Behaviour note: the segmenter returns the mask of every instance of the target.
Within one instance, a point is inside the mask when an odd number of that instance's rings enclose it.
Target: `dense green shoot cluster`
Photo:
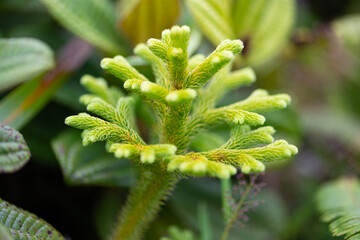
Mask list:
[[[157,163],[154,166],[186,175],[201,176],[207,175],[222,178],[229,178],[239,168],[245,173],[265,171],[264,163],[286,159],[297,153],[297,148],[283,140],[275,141],[272,136],[275,131],[271,126],[255,128],[264,124],[266,118],[259,113],[285,108],[289,104],[290,98],[287,94],[270,95],[264,90],[256,90],[247,99],[222,107],[215,107],[220,99],[231,90],[255,82],[255,74],[250,67],[231,72],[234,55],[240,53],[244,46],[240,40],[224,40],[208,57],[198,54],[189,58],[187,51],[191,29],[186,26],[175,26],[168,30],[163,31],[161,40],[152,38],[145,44],[137,45],[134,52],[151,64],[156,81],[152,82],[130,65],[124,57],[105,58],[101,62],[101,67],[124,82],[124,88],[143,97],[152,108],[156,119],[152,139],[158,139],[158,143],[146,143],[139,134],[135,122],[133,95],[125,96],[116,88],[108,86],[103,79],[84,76],[81,81],[90,93],[81,97],[81,102],[87,106],[87,110],[97,115],[97,118],[85,113],[66,118],[66,124],[83,130],[83,144],[87,145],[99,141],[107,141],[110,149],[118,158],[129,158],[138,164],[145,165]],[[219,148],[203,152],[193,152],[189,147],[198,134],[227,123],[232,129],[230,139]]]

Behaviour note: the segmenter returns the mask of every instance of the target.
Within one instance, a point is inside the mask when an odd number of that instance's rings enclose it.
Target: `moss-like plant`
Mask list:
[[[160,206],[180,179],[187,176],[210,176],[225,179],[235,174],[238,168],[244,173],[265,171],[264,163],[282,160],[296,154],[297,148],[283,140],[274,141],[272,136],[275,131],[271,126],[257,128],[265,123],[265,119],[260,113],[284,108],[290,103],[290,98],[287,94],[270,95],[264,90],[256,90],[247,99],[222,107],[216,107],[217,102],[229,91],[238,87],[252,83],[256,79],[252,69],[246,68],[231,72],[233,56],[243,50],[243,43],[239,40],[225,40],[207,57],[199,54],[189,58],[187,51],[190,33],[189,26],[175,26],[168,30],[163,31],[161,40],[151,39],[145,44],[137,45],[134,52],[151,64],[156,81],[152,82],[134,68],[121,56],[102,59],[101,67],[124,82],[124,88],[143,97],[152,108],[156,120],[148,131],[152,135],[149,142],[145,142],[137,130],[134,113],[135,95],[124,96],[118,89],[108,86],[105,80],[86,75],[80,80],[90,93],[81,97],[81,102],[87,105],[87,110],[97,115],[97,117],[84,113],[66,118],[66,124],[83,130],[83,144],[87,145],[99,141],[106,141],[108,150],[120,158],[128,158],[136,164],[140,171],[140,177],[136,185],[132,188],[126,204],[119,215],[119,220],[111,239],[140,239],[144,231],[159,210]],[[220,147],[211,151],[197,152],[192,151],[189,146],[201,133],[222,124],[228,124],[232,128],[229,140]],[[206,144],[206,138],[201,140]]]

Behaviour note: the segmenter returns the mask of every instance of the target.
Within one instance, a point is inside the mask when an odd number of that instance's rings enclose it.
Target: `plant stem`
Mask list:
[[[223,233],[222,236],[221,240],[226,240],[230,231],[238,216],[238,214],[246,199],[246,198],[248,195],[252,186],[252,181],[250,181],[250,182],[247,186],[244,193],[241,198],[237,205],[235,210],[233,211],[231,216],[227,223],[227,224]]]
[[[132,188],[126,204],[119,215],[118,222],[116,226],[111,239],[114,240],[136,240],[141,239],[143,233],[154,218],[159,210],[163,200],[164,201],[178,180],[178,178],[172,174],[169,174],[164,168],[163,170],[149,171],[143,172],[136,186]]]

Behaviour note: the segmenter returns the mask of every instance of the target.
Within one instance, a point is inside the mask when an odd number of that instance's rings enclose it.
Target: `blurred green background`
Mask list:
[[[191,43],[195,52],[210,53],[222,34],[237,37],[244,41],[245,51],[237,62],[237,66],[253,66],[257,75],[257,81],[253,86],[232,92],[223,101],[223,105],[246,97],[255,88],[265,88],[271,93],[284,92],[290,94],[293,100],[290,108],[270,114],[265,125],[272,125],[277,129],[276,138],[284,138],[299,148],[299,154],[289,161],[267,167],[266,174],[260,177],[266,185],[257,198],[265,201],[250,216],[250,220],[243,227],[237,227],[229,239],[332,239],[327,224],[321,222],[315,203],[315,192],[325,182],[346,176],[358,175],[360,167],[360,2],[356,0],[298,0],[290,7],[274,14],[277,18],[272,25],[261,27],[233,12],[232,19],[233,31],[213,34],[210,20],[209,26],[203,27],[200,19],[191,7],[192,1],[165,1],[157,9],[147,0],[141,8],[131,7],[132,1],[110,1],[116,12],[116,21],[107,26],[100,24],[100,29],[115,26],[117,30],[117,37],[108,31],[109,42],[98,40],[90,34],[83,33],[76,28],[75,17],[66,23],[51,6],[50,0],[0,0],[0,38],[34,38],[45,42],[55,54],[55,67],[44,73],[32,76],[21,85],[0,86],[0,121],[21,131],[33,155],[30,162],[17,173],[0,175],[0,197],[45,219],[67,237],[74,239],[105,239],[116,213],[125,201],[129,186],[133,183],[134,171],[128,164],[124,166],[121,179],[112,187],[100,182],[83,186],[64,178],[53,150],[64,140],[60,136],[70,129],[64,123],[65,118],[85,109],[77,100],[85,91],[78,82],[83,73],[105,77],[110,83],[121,87],[121,83],[103,72],[99,65],[101,58],[119,53],[125,55],[142,72],[151,78],[151,69],[145,62],[131,56],[131,50],[135,44],[151,37],[158,37],[162,29],[171,27],[174,23],[191,25],[193,33]],[[195,180],[190,178],[181,182],[150,228],[145,239],[157,239],[165,234],[168,226],[173,225],[199,232],[197,217],[199,206],[206,205],[213,225],[214,240],[223,229],[221,213],[221,189],[219,180],[204,178]],[[82,149],[83,155],[101,152],[101,157],[107,157],[103,145],[94,147],[101,150]],[[143,18],[137,16],[145,13],[160,20],[153,26]],[[91,17],[92,11],[79,11],[80,18]],[[223,129],[216,133],[226,139],[229,129]],[[140,120],[144,115],[140,109],[136,111]],[[277,10],[286,5],[285,1],[276,6]],[[271,10],[265,7],[258,17]],[[256,29],[264,31],[264,35],[257,35]],[[278,25],[283,21],[289,22],[289,26]],[[118,46],[112,47],[111,43],[117,42]],[[103,37],[94,31],[95,36]],[[87,41],[80,40],[76,35]],[[256,47],[262,51],[256,52]]]

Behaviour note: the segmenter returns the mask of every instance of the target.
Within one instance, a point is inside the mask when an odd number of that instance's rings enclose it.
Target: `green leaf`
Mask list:
[[[126,47],[124,46],[124,42],[116,31],[115,26],[116,18],[114,8],[110,0],[79,0],[75,1],[71,0],[40,0],[48,9],[53,16],[70,31],[104,51],[111,54],[123,54],[127,53]]]
[[[223,3],[224,1],[204,0],[186,0],[185,3],[191,14],[201,29],[204,33],[214,45],[218,44],[222,41],[226,39],[235,39],[235,35],[232,29],[231,17],[228,5]]]
[[[28,147],[21,134],[17,131],[7,126],[0,124],[0,172],[7,172],[5,173],[13,172],[19,169],[25,165],[28,161],[30,157],[30,152]]]
[[[5,240],[14,240],[14,238],[12,237],[10,232],[5,226],[1,225],[0,226],[0,239]]]
[[[138,43],[145,42],[151,37],[158,38],[161,36],[161,33],[164,29],[169,28],[174,24],[179,15],[180,9],[180,5],[179,0],[131,0],[129,1],[123,1],[123,5],[120,7],[125,10],[123,10],[119,20],[119,26],[124,33],[134,44]]]
[[[20,86],[14,90],[3,99],[0,101],[0,122],[10,126],[18,130],[21,128],[37,114],[51,99],[55,93],[63,84],[67,79],[67,75],[80,67],[91,52],[91,47],[80,39],[72,39],[61,49],[58,63],[55,69],[44,76],[35,78],[28,82]]]
[[[55,229],[52,226],[36,216],[9,203],[0,199],[0,225],[2,225],[8,229],[12,235],[14,239],[19,240],[25,240],[23,239],[34,240],[50,239],[55,240],[65,240],[65,238]]]
[[[360,225],[360,183],[358,179],[354,177],[344,177],[334,181],[323,185],[318,191],[316,196],[316,200],[319,211],[322,213],[322,220],[329,223],[330,230],[334,237],[344,235],[344,239],[349,239],[354,240],[360,238],[360,231],[359,233]]]
[[[9,88],[22,82],[30,79],[50,69],[54,66],[54,60],[53,53],[49,47],[44,43],[38,40],[29,38],[20,38],[16,39],[0,39],[0,91]]]
[[[186,5],[189,9],[191,14],[202,31],[215,46],[225,39],[231,39],[240,38],[244,43],[245,47],[244,52],[245,60],[249,65],[254,66],[261,65],[279,53],[281,49],[286,43],[294,21],[295,15],[295,0],[235,0],[231,2],[227,1],[223,3],[223,1],[207,0],[185,0]]]
[[[80,141],[80,135],[72,131],[65,132],[58,136],[52,143],[52,147],[63,171],[64,177],[68,184],[73,185],[89,185],[112,186],[128,186],[132,184],[134,180],[134,169],[127,160],[115,158],[112,154],[106,153],[103,145],[99,144],[94,144],[90,147],[83,147]]]
[[[256,1],[250,0],[239,0],[234,2],[234,6],[233,19],[235,35],[244,41],[245,41],[246,61],[251,65],[259,65],[267,61],[276,55],[287,42],[295,17],[295,0],[260,0]]]

